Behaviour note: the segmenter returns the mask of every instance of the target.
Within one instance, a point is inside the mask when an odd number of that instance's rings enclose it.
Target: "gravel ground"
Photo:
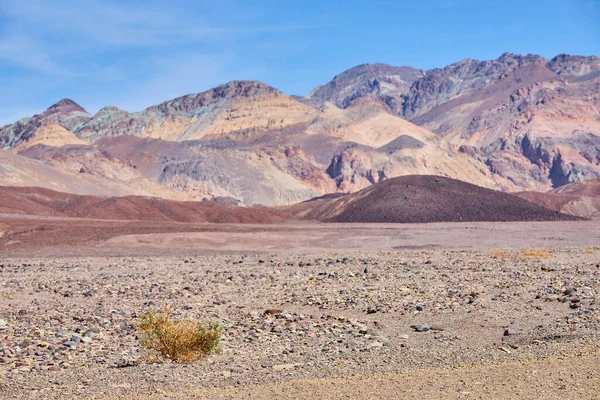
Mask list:
[[[596,350],[600,329],[600,247],[556,247],[529,253],[519,250],[401,250],[345,253],[250,254],[161,257],[2,258],[0,265],[0,397],[12,399],[112,398],[120,396],[135,397],[160,392],[165,398],[210,387],[239,387],[278,384],[316,378],[338,378],[367,374],[455,367],[468,364],[483,365]],[[219,320],[225,328],[222,353],[191,365],[148,362],[136,336],[136,320],[144,310],[169,306],[176,316]],[[272,315],[263,313],[268,309],[282,310]]]

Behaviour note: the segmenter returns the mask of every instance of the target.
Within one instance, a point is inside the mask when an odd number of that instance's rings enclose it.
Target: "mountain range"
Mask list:
[[[224,199],[245,205],[281,205],[295,203],[328,193],[355,192],[389,178],[406,175],[439,175],[461,180],[480,186],[510,192],[551,191],[568,183],[600,178],[600,58],[562,55],[549,59],[535,55],[504,54],[494,61],[466,59],[441,69],[423,70],[379,64],[356,66],[303,96],[289,96],[266,84],[252,81],[234,81],[202,93],[183,96],[133,113],[108,105],[92,116],[72,100],[63,99],[43,112],[0,128],[0,186],[36,186],[76,194],[114,196],[141,195],[176,200]]]

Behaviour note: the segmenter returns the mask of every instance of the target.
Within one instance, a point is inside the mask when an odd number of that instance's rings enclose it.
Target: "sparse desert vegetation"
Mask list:
[[[503,251],[498,250],[494,250],[492,253],[492,256],[499,259],[503,259],[506,258],[506,253]]]
[[[176,362],[185,363],[191,363],[207,355],[219,353],[222,332],[222,328],[217,321],[199,321],[194,319],[174,320],[171,311],[167,309],[159,310],[151,309],[142,314],[139,320],[138,328],[140,335],[141,346],[152,351],[151,357],[155,360],[166,358]]]
[[[596,0],[529,2],[458,1],[250,2],[246,1],[0,0],[0,176],[0,400],[43,400],[432,399],[600,399],[600,65]],[[526,43],[529,54],[513,54]]]
[[[354,377],[362,380],[361,375],[416,370],[460,371],[464,364],[474,365],[469,375],[498,362],[501,374],[520,370],[518,380],[547,365],[543,357],[596,352],[600,327],[598,296],[600,289],[600,263],[587,247],[530,247],[552,254],[552,258],[514,257],[523,250],[503,245],[504,262],[499,251],[425,248],[368,250],[339,253],[330,251],[269,254],[233,251],[218,255],[114,257],[10,258],[2,259],[0,299],[0,354],[0,384],[9,399],[111,398],[180,394],[178,398],[218,398],[216,392],[199,395],[195,391],[226,386],[260,385],[305,379]],[[562,392],[566,398],[575,398],[582,385],[593,385],[596,373],[579,365],[578,357],[554,372],[543,370],[544,381],[528,383],[541,394],[556,390],[566,370],[575,374],[585,371],[587,378],[571,384]],[[446,385],[490,397],[492,388],[451,380]],[[464,240],[465,227],[444,232]],[[521,359],[538,360],[522,371]],[[397,387],[398,393],[415,387]],[[222,352],[216,351],[222,338]],[[422,240],[432,241],[431,233]],[[162,311],[168,305],[173,312]]]
[[[537,249],[526,249],[517,254],[518,257],[530,257],[544,259],[548,259],[552,258],[552,256],[548,251]]]
[[[538,258],[539,259],[548,259],[552,258],[552,254],[547,251],[539,249],[526,249],[518,251],[509,251],[493,250],[491,253],[493,257],[501,260],[516,259]],[[589,254],[594,254],[593,252],[589,252]]]

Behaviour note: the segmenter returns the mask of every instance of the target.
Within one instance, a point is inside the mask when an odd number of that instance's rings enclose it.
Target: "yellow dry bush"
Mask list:
[[[184,320],[172,320],[170,311],[166,310],[159,311],[155,310],[149,310],[140,316],[138,327],[142,347],[151,350],[156,355],[181,363],[190,363],[208,355],[220,352],[220,342],[222,334],[222,327],[216,322],[205,322],[192,319]]]
[[[533,257],[537,258],[548,259],[552,257],[550,253],[542,250],[530,249],[524,249],[519,255],[519,256],[524,257]]]
[[[505,258],[506,256],[507,255],[503,252],[498,250],[496,250],[492,252],[492,256],[496,258]]]

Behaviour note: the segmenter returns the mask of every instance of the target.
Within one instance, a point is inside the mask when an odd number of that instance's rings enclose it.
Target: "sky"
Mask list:
[[[359,64],[379,62],[425,69],[445,66],[465,58],[481,60],[498,58],[503,52],[539,54],[549,58],[562,53],[600,56],[600,0],[368,0],[287,0],[283,1],[183,0],[172,2],[161,0],[0,0],[0,126],[40,112],[62,98],[71,98],[92,113],[108,104],[131,112],[186,94],[201,92],[228,81],[245,79],[262,81],[289,94],[303,95],[347,69]]]

